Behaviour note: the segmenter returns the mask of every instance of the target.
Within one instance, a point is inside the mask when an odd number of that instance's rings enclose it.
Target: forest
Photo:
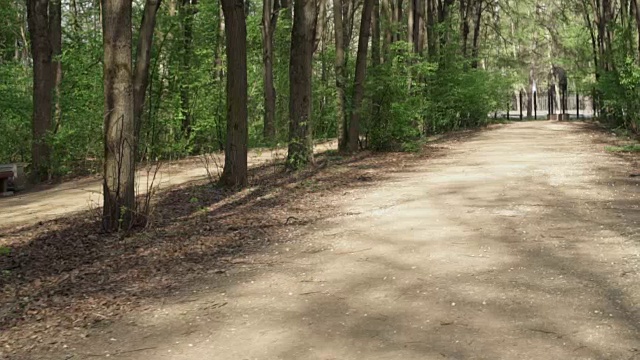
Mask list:
[[[127,213],[135,208],[134,179],[136,164],[224,150],[226,156],[221,183],[230,186],[246,186],[246,148],[287,145],[288,151],[287,169],[297,169],[313,162],[312,143],[338,137],[341,151],[354,152],[365,148],[379,151],[416,149],[424,137],[463,128],[480,127],[492,121],[490,114],[510,108],[520,92],[524,92],[527,112],[530,117],[534,84],[550,84],[552,67],[562,67],[573,91],[590,95],[601,118],[613,125],[638,132],[640,17],[636,0],[513,1],[509,0],[300,0],[230,1],[164,0],[131,1],[41,0],[1,0],[0,65],[0,163],[27,162],[33,183],[69,176],[100,173],[105,179],[105,228],[116,228],[132,221]]]
[[[0,359],[225,359],[633,359],[639,353],[640,255],[640,15],[639,0],[0,0]]]

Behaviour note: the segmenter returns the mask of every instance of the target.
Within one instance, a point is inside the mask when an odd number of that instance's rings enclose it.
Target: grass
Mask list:
[[[605,150],[611,152],[640,152],[640,144],[628,144],[630,145],[618,146],[609,146],[605,147]]]

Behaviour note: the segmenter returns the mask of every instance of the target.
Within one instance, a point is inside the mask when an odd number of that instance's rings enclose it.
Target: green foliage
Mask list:
[[[368,89],[373,99],[371,105],[372,110],[371,119],[365,126],[370,146],[377,150],[394,150],[413,151],[417,149],[421,135],[431,135],[464,128],[481,126],[488,123],[488,114],[500,108],[506,101],[511,85],[511,80],[493,72],[471,68],[466,59],[456,55],[450,56],[445,65],[430,62],[425,59],[410,52],[409,44],[401,42],[394,44],[393,52],[396,54],[393,60],[370,71]]]
[[[620,126],[636,132],[640,131],[640,86],[640,68],[632,57],[627,57],[624,62],[617,67],[616,70],[603,72],[600,77],[596,88],[598,92],[600,102],[602,119],[606,121],[612,126]]]
[[[617,146],[608,146],[604,149],[610,152],[624,152],[629,153],[640,152],[640,144],[629,144],[631,145]]]
[[[0,66],[0,145],[0,163],[7,162],[27,161],[30,157],[31,125],[31,114],[32,110],[31,93],[31,71],[20,64],[13,62]]]

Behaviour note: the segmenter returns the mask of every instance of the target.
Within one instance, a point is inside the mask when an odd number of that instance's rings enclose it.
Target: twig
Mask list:
[[[303,296],[304,295],[308,295],[320,293],[319,291],[314,291],[310,292],[300,293],[299,295]]]
[[[350,254],[357,253],[367,251],[373,249],[371,248],[367,248],[359,250],[358,250],[346,252],[337,252],[333,254],[340,255]]]
[[[557,333],[553,331],[542,329],[531,328],[527,328],[527,330],[534,332],[538,332],[551,335],[555,335],[559,338],[562,338],[562,335],[560,335]]]
[[[119,355],[123,354],[136,352],[155,349],[158,347],[144,347],[146,348],[131,349],[133,350],[120,351],[113,354],[114,355]]]

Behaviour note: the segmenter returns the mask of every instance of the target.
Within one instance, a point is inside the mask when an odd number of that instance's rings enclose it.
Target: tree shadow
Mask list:
[[[202,181],[171,188],[158,194],[150,227],[126,235],[101,233],[98,213],[89,211],[69,217],[7,231],[0,239],[5,244],[0,260],[1,277],[0,338],[11,348],[39,346],[76,328],[89,328],[108,323],[126,313],[147,303],[158,302],[197,279],[225,272],[235,266],[234,259],[261,251],[276,241],[282,241],[278,234],[292,226],[302,225],[334,215],[331,204],[314,203],[312,199],[319,199],[325,194],[375,186],[378,182],[387,179],[396,170],[387,166],[390,157],[403,159],[403,169],[410,169],[421,157],[411,154],[379,154],[363,153],[348,157],[327,153],[318,156],[317,166],[292,174],[282,171],[282,164],[265,164],[250,169],[250,187],[241,191],[229,191]],[[30,339],[35,332],[43,335]],[[430,156],[440,156],[438,150]]]

